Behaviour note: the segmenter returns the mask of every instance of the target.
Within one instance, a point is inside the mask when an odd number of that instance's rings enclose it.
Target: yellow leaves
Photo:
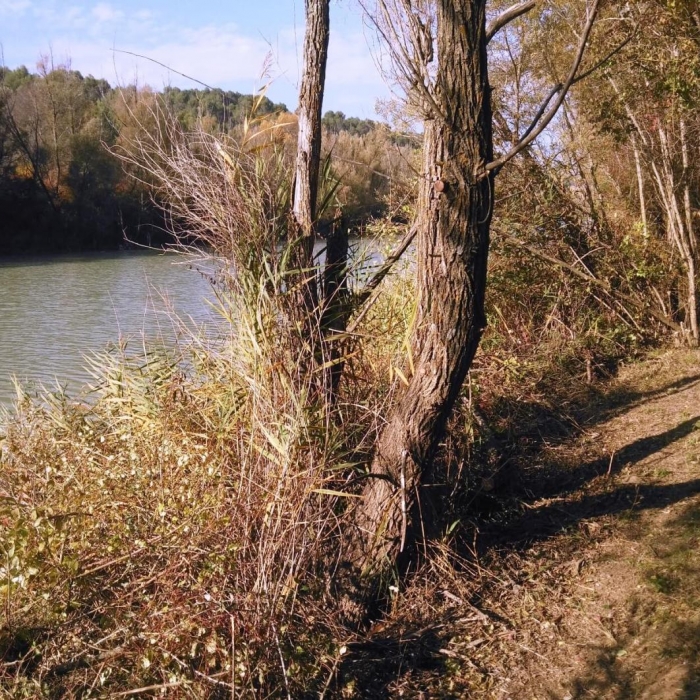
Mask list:
[[[30,180],[34,178],[32,167],[30,163],[26,162],[20,162],[15,168],[15,176],[21,179]]]
[[[407,378],[403,372],[397,367],[390,365],[390,380],[393,381],[393,374],[395,374],[405,386],[409,386],[409,382]]]
[[[363,497],[361,495],[344,492],[326,488],[317,488],[312,490],[312,493],[316,493],[318,494],[344,498],[355,498],[360,499]]]

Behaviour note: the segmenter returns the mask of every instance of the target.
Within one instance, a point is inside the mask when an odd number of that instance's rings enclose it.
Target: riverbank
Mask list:
[[[230,356],[205,367],[209,381],[190,383],[162,357],[152,356],[147,363],[105,365],[102,399],[94,406],[21,406],[21,418],[12,425],[3,447],[2,513],[3,545],[10,556],[2,591],[6,600],[0,680],[11,697],[68,697],[72,694],[165,693],[173,697],[217,697],[217,692],[256,695],[274,678],[290,685],[293,698],[313,692],[327,698],[444,697],[504,698],[686,698],[696,691],[700,675],[696,612],[700,579],[697,555],[700,445],[700,364],[697,351],[663,351],[622,369],[617,377],[588,385],[573,376],[520,411],[517,432],[500,431],[497,413],[486,414],[495,430],[463,475],[464,492],[451,500],[459,521],[428,543],[421,570],[410,573],[386,613],[361,635],[338,626],[327,584],[330,571],[315,573],[327,546],[329,502],[335,492],[321,472],[294,471],[288,422],[279,433],[258,433],[251,406],[232,377],[240,359]],[[241,462],[231,460],[243,433],[258,446]],[[307,511],[300,530],[288,516],[287,503]],[[303,567],[273,579],[277,560]],[[249,539],[250,518],[258,518],[256,540]]]
[[[519,484],[508,478],[488,494],[500,504],[501,517],[484,519],[474,512],[473,546],[460,557],[446,547],[413,582],[387,618],[378,623],[342,668],[345,680],[363,698],[400,697],[582,699],[686,700],[700,693],[700,430],[700,354],[696,351],[675,350],[656,353],[644,361],[625,368],[610,382],[584,392],[567,410],[576,421],[565,436],[546,431],[503,468],[519,475]]]

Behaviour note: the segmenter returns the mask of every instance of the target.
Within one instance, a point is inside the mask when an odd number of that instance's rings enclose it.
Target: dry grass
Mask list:
[[[207,697],[216,689],[236,690],[242,696],[294,684],[301,667],[309,683],[309,665],[321,671],[324,644],[331,645],[322,604],[329,591],[325,575],[334,564],[328,553],[337,528],[333,496],[323,492],[329,478],[329,457],[334,457],[332,440],[319,440],[319,429],[293,403],[272,405],[251,376],[236,375],[235,359],[207,357],[195,380],[186,379],[172,359],[154,355],[139,358],[100,358],[101,387],[92,405],[74,405],[59,398],[46,408],[22,399],[17,416],[9,424],[2,451],[2,540],[5,558],[2,593],[6,623],[1,640],[5,689],[18,693],[25,686],[27,696],[81,696],[153,685],[179,684],[183,697]]]
[[[4,555],[0,588],[5,620],[0,639],[0,687],[12,697],[98,697],[146,688],[145,694],[163,690],[175,697],[263,697],[278,694],[296,697],[325,687],[349,633],[340,626],[334,578],[352,498],[343,494],[382,425],[384,410],[400,380],[392,368],[402,366],[413,303],[410,283],[400,276],[388,282],[392,290],[373,307],[359,330],[340,399],[332,412],[310,400],[280,337],[273,303],[261,285],[251,307],[239,290],[218,293],[218,309],[229,332],[218,338],[192,337],[177,355],[158,349],[131,352],[123,346],[93,358],[94,389],[85,402],[50,393],[34,401],[19,391],[15,414],[8,416],[0,453],[0,537]]]

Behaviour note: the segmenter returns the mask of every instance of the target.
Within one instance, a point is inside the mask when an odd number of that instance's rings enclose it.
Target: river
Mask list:
[[[215,314],[205,300],[214,296],[205,274],[180,256],[147,252],[124,252],[21,259],[0,261],[0,404],[7,406],[15,396],[12,380],[14,375],[30,392],[43,385],[51,390],[58,382],[72,393],[79,391],[89,378],[84,357],[88,352],[101,350],[120,339],[141,344],[143,340],[173,342],[177,332],[167,310],[171,307],[179,317],[197,325],[215,323]]]
[[[74,395],[90,380],[84,357],[91,352],[103,350],[111,343],[126,340],[136,349],[145,341],[161,341],[171,345],[177,334],[168,308],[190,324],[213,326],[220,321],[206,300],[214,297],[204,269],[179,255],[148,252],[121,252],[0,260],[0,406],[10,406],[15,396],[12,380],[15,376],[30,393],[42,386],[52,390],[58,383]],[[372,263],[380,257],[375,248]]]

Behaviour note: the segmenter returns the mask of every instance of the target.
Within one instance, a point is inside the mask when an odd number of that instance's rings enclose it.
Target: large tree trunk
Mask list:
[[[493,158],[485,28],[485,0],[437,0],[437,54],[438,66],[434,104],[425,125],[423,175],[419,198],[417,284],[418,291],[417,314],[411,340],[413,375],[381,436],[356,520],[358,533],[352,549],[355,563],[361,570],[375,573],[394,563],[410,536],[416,520],[412,515],[421,478],[433,459],[450,415],[471,364],[485,326],[484,299],[494,178],[485,175],[485,165]]]

